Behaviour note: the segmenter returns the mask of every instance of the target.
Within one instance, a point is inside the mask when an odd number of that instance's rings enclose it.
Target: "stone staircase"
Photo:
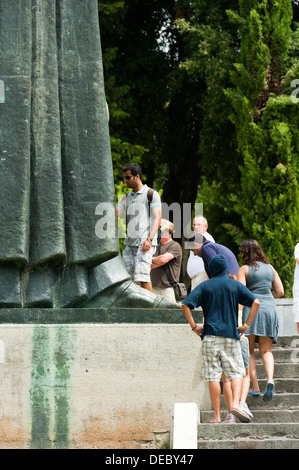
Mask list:
[[[275,365],[275,393],[271,402],[265,403],[261,397],[266,384],[265,373],[258,352],[256,353],[257,371],[261,393],[258,397],[248,396],[247,403],[253,415],[251,423],[222,424],[213,424],[209,423],[214,413],[210,410],[200,412],[200,423],[198,427],[198,449],[299,449],[299,336],[284,336],[279,338],[277,344],[273,346],[273,350]],[[221,395],[221,403],[222,421],[227,413],[223,397]]]

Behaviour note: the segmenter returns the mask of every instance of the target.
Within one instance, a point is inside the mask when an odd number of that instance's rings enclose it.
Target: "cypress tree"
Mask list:
[[[233,104],[233,113],[231,117],[236,129],[237,148],[242,158],[240,188],[235,210],[241,216],[245,237],[257,239],[283,281],[285,289],[285,296],[291,296],[291,289],[293,281],[293,255],[294,245],[299,241],[299,187],[298,183],[299,137],[299,105],[291,94],[293,80],[299,77],[298,52],[298,29],[292,25],[293,10],[290,0],[239,0],[239,13],[228,11],[229,18],[238,24],[241,38],[240,61],[235,65],[231,75],[233,86],[225,92]]]

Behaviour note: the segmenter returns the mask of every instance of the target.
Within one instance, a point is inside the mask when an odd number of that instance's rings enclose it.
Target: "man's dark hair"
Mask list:
[[[123,172],[130,171],[133,176],[140,175],[140,179],[142,179],[142,171],[139,165],[135,163],[129,163],[131,164],[127,164],[122,170]]]
[[[187,241],[190,242],[194,242],[200,244],[202,244],[208,240],[204,237],[205,236],[200,234],[196,234],[191,237],[189,237]]]

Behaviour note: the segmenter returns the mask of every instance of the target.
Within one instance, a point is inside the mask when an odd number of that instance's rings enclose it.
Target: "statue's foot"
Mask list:
[[[115,285],[110,287],[85,303],[83,307],[90,308],[134,308],[160,308],[177,309],[179,308],[177,304],[168,302],[167,300],[137,285],[132,280],[128,280],[116,286]]]
[[[120,256],[119,256],[97,266],[90,272],[90,295],[88,300],[83,307],[92,308],[107,308],[111,307],[136,308],[179,308],[177,304],[169,302],[162,297],[155,294],[135,284],[124,267]]]
[[[71,266],[64,268],[60,273],[57,268],[49,266],[40,267],[23,272],[18,267],[0,267],[0,308],[108,308],[112,307],[119,308],[148,308],[179,309],[178,305],[170,302],[135,284],[126,270],[119,255],[89,270],[86,265]]]

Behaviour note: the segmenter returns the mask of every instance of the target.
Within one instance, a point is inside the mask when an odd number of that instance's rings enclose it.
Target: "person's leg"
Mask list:
[[[255,335],[249,335],[249,366],[250,378],[252,385],[252,389],[250,389],[254,392],[258,392],[260,391],[257,377],[256,368],[256,363],[254,355]]]
[[[242,402],[246,402],[250,385],[250,379],[249,368],[247,368],[245,377],[243,379],[242,384],[240,401]]]
[[[233,416],[237,417],[241,422],[250,422],[251,419],[248,414],[241,409],[240,405],[240,401],[243,378],[245,374],[245,369],[241,349],[240,341],[232,338],[222,338],[221,360],[222,368],[226,376],[231,382],[232,402],[230,412]]]
[[[273,382],[274,374],[274,359],[272,351],[272,346],[273,342],[272,338],[268,337],[259,337],[259,352],[263,363],[267,378],[267,381]]]
[[[267,378],[267,383],[265,391],[262,399],[266,402],[272,401],[274,390],[274,359],[272,351],[272,346],[273,340],[269,337],[259,337],[259,349],[260,353],[263,363]]]
[[[211,423],[220,423],[221,421],[220,403],[220,399],[221,391],[220,382],[213,381],[209,381],[209,391],[213,409],[214,411],[214,417],[211,421]]]
[[[231,383],[228,379],[224,373],[222,373],[223,390],[223,394],[225,402],[227,409],[227,415],[223,422],[223,423],[227,423],[231,424],[236,423],[236,418],[229,412],[232,408],[232,398]]]
[[[140,244],[137,251],[135,261],[135,267],[133,279],[135,282],[139,282],[142,288],[152,291],[152,285],[150,276],[152,259],[153,255],[155,251],[156,247],[152,246],[146,253],[142,252],[142,248]]]
[[[243,379],[240,377],[236,377],[231,380],[232,400],[232,409],[237,409],[241,411],[240,404],[239,406],[240,398],[241,394],[242,384]]]
[[[224,373],[222,373],[223,390],[223,394],[225,402],[228,412],[229,413],[232,407],[232,398],[231,383],[228,379]]]
[[[243,378],[241,391],[240,402],[240,406],[243,411],[248,414],[248,416],[252,418],[253,416],[246,402],[250,386],[250,379],[249,368],[247,368],[245,377]]]
[[[243,378],[241,377],[234,377],[236,378],[232,378],[231,382],[232,394],[232,400],[233,398],[232,407],[230,413],[237,418],[242,422],[250,422],[251,420],[251,416],[246,412],[248,411],[244,411],[240,405],[240,398]]]
[[[205,379],[209,384],[209,389],[210,397],[212,405],[214,412],[214,417],[211,422],[216,423],[221,423],[220,401],[221,389],[220,383],[222,371],[221,367],[221,363],[219,355],[219,338],[214,336],[204,335],[202,342],[202,374]]]
[[[241,341],[241,348],[245,371],[245,375],[243,379],[242,386],[240,401],[240,402],[245,403],[246,401],[250,386],[249,364],[249,342],[247,337],[242,337],[240,343]]]

